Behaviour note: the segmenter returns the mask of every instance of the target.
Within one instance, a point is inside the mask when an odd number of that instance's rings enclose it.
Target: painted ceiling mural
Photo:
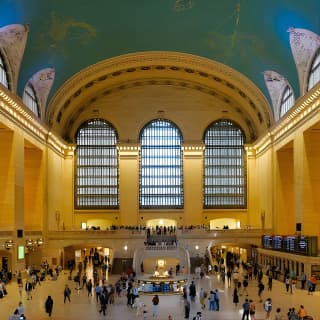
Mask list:
[[[298,92],[298,77],[289,42],[289,28],[304,28],[320,35],[320,0],[271,0],[267,1],[247,0],[96,0],[0,0],[0,27],[10,24],[28,24],[30,29],[22,63],[17,93],[21,93],[28,79],[39,70],[52,67],[55,71],[55,79],[51,95],[72,75],[89,66],[103,60],[123,54],[144,51],[175,51],[193,54],[214,60],[227,65],[242,73],[254,82],[270,101],[262,72],[266,70],[274,70],[289,80],[293,88]]]

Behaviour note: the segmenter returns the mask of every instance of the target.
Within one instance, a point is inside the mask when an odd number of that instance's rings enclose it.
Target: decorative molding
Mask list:
[[[25,106],[21,100],[0,84],[0,114],[2,114],[12,123],[17,126],[21,128],[37,140],[42,144],[46,145],[56,152],[63,156],[70,155],[70,152],[73,152],[75,147],[74,145],[65,143],[62,139],[48,129],[45,124],[41,123],[41,121]]]
[[[290,109],[287,113],[267,134],[262,137],[254,144],[249,147],[254,149],[257,155],[264,152],[273,145],[280,141],[290,134],[295,129],[303,124],[307,121],[315,118],[315,114],[320,114],[320,83],[319,83],[301,99],[296,102],[295,106]]]
[[[247,114],[248,119],[253,123],[254,131],[258,132],[268,129],[273,122],[273,117],[269,104],[258,88],[247,78],[238,72],[223,64],[207,59],[188,54],[172,52],[144,52],[140,53],[129,54],[103,61],[81,71],[68,80],[65,84],[56,94],[49,103],[47,117],[49,125],[61,132],[61,127],[67,126],[68,118],[74,110],[87,107],[100,96],[110,94],[117,90],[124,90],[130,87],[157,84],[160,80],[163,84],[170,85],[187,86],[192,89],[216,96],[225,103],[235,105]]]

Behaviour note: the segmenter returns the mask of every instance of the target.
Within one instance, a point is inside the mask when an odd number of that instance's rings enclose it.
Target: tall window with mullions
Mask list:
[[[118,169],[117,132],[110,123],[100,119],[93,119],[83,124],[78,130],[76,136],[76,156],[75,199],[75,207],[78,209],[113,209],[119,207],[119,190]]]
[[[8,81],[6,68],[2,57],[0,53],[0,83],[4,85],[7,89],[8,87]]]
[[[155,208],[162,209],[170,208],[174,209],[183,208],[184,201],[183,186],[183,172],[182,149],[182,135],[179,129],[170,121],[162,119],[158,119],[151,122],[144,127],[140,134],[140,157],[139,180],[139,205],[141,209],[146,209]]]
[[[315,55],[315,56],[312,62],[309,74],[308,83],[308,87],[307,89],[308,91],[316,85],[320,80],[320,48]]]
[[[205,132],[204,136],[205,150],[204,158],[203,203],[203,208],[245,208],[247,204],[246,197],[247,190],[246,177],[246,159],[244,146],[245,138],[241,128],[233,122],[228,120],[220,120],[210,125]]]

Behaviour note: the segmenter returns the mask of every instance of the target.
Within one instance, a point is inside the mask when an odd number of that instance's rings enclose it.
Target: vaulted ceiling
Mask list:
[[[55,68],[55,81],[50,95],[50,99],[68,78],[87,67],[106,59],[129,53],[149,51],[170,51],[188,53],[210,59],[225,64],[238,71],[250,79],[270,101],[262,73],[266,70],[274,70],[288,79],[294,89],[298,92],[298,78],[289,43],[289,35],[287,31],[290,27],[306,28],[320,35],[320,0],[271,0],[267,1],[247,0],[229,0],[225,1],[205,0],[79,0],[1,0],[0,27],[10,24],[29,24],[30,30],[21,68],[18,87],[18,94],[22,92],[25,84],[35,72],[43,68],[50,67]]]

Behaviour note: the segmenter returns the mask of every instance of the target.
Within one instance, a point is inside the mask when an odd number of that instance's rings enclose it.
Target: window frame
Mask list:
[[[0,54],[0,83],[8,89],[9,89],[9,80],[8,76],[7,67],[2,54],[1,55],[1,51]],[[5,82],[1,81],[4,80]]]
[[[246,137],[243,131],[239,125],[233,121],[228,119],[220,119],[211,123],[204,132],[203,137],[205,148],[203,159],[203,202],[202,200],[203,209],[243,209],[247,208],[247,160],[245,146]],[[228,145],[222,144],[223,140],[230,141],[230,135],[223,135],[224,128],[228,128],[227,125],[230,126],[232,131],[238,131],[238,137],[235,135],[234,142],[240,139],[240,143],[235,143],[231,144],[229,149]],[[230,169],[234,171],[234,174],[238,173],[238,180],[243,182],[237,184],[217,183],[220,181],[230,181],[234,180],[233,174],[230,173]],[[234,189],[234,192],[227,192],[225,191]],[[230,159],[235,162],[231,166]],[[237,156],[237,149],[241,154]],[[236,192],[237,188],[243,192]],[[209,141],[208,137],[209,133],[211,136]],[[210,188],[213,192],[207,192]],[[215,126],[218,128],[215,133]],[[223,139],[225,136],[229,140]],[[215,194],[212,190],[216,189]],[[231,150],[235,152],[227,152]],[[239,170],[241,173],[239,176]]]
[[[139,136],[140,147],[139,156],[139,209],[182,209],[184,206],[184,186],[183,163],[183,149],[182,151],[183,137],[181,131],[172,121],[165,119],[155,119],[146,124],[141,130]],[[166,131],[161,126],[168,125],[169,132],[167,136],[160,134]],[[149,144],[144,143],[143,139],[149,140]],[[172,140],[173,144],[164,144],[169,141]],[[174,133],[168,140],[169,133]],[[158,136],[156,136],[157,125],[158,127]]]
[[[287,84],[283,90],[281,95],[279,111],[279,118],[281,118],[283,116],[294,106],[295,102],[295,98],[294,93],[291,87]]]
[[[39,119],[40,117],[40,110],[38,101],[37,97],[36,92],[32,84],[30,82],[25,86],[22,99],[24,103],[28,108],[31,112],[33,112]]]
[[[320,47],[316,52],[313,59],[312,58],[312,63],[311,63],[309,72],[308,76],[307,91],[310,91],[316,84],[320,82]]]
[[[118,134],[113,125],[104,119],[95,118],[86,121],[80,125],[75,135],[75,141],[76,145],[74,165],[74,206],[76,210],[101,210],[118,209],[120,204],[119,189],[119,165],[118,138]],[[79,185],[79,173],[81,168],[91,174],[91,180],[98,182],[100,179],[100,183],[90,183]],[[82,130],[91,130],[91,133],[83,132],[84,136],[88,143],[83,145],[83,147],[79,147],[80,140],[79,136]],[[102,140],[97,140],[97,135],[102,132],[111,138],[104,145]],[[91,150],[92,153],[88,152],[80,159],[79,156],[79,150],[87,151]],[[89,197],[93,199],[100,199],[101,203],[90,204]],[[87,196],[87,203],[80,203],[80,199],[82,195],[85,200]],[[87,192],[90,188],[94,191],[100,189],[100,193]],[[90,182],[90,174],[82,176]],[[103,164],[96,164],[93,162],[102,160]],[[84,193],[79,193],[79,188],[83,189]],[[109,193],[103,193],[103,190],[109,190]],[[79,165],[82,158],[83,162],[79,168]],[[99,133],[94,133],[95,129]],[[96,124],[100,125],[101,126],[93,126]],[[103,200],[107,203],[102,203]]]

